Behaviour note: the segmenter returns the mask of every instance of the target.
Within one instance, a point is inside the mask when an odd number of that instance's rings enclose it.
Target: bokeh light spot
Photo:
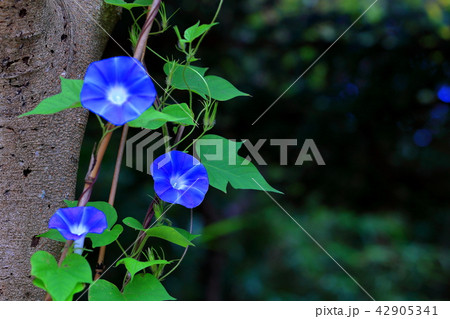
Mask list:
[[[433,119],[445,119],[446,115],[447,116],[449,109],[448,105],[440,104],[436,106],[430,111],[430,117]]]
[[[438,94],[438,97],[441,101],[446,103],[450,103],[450,85],[445,84],[447,85],[442,85],[438,91],[437,96]]]
[[[415,144],[420,147],[425,147],[429,145],[432,139],[432,135],[430,131],[427,129],[419,129],[414,133],[413,138]]]

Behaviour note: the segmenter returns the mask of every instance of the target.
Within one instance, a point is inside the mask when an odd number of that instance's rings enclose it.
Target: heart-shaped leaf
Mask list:
[[[268,184],[268,183],[253,164],[237,154],[242,142],[231,141],[217,135],[206,135],[196,141],[195,148],[196,152],[200,158],[201,163],[204,165],[208,173],[210,185],[226,193],[228,184],[237,189],[247,189],[260,190],[281,193]],[[217,159],[217,154],[220,150],[221,157]]]
[[[161,111],[157,111],[152,107],[147,110],[143,113],[136,119],[127,123],[131,127],[139,127],[154,130],[159,128],[167,122],[171,122],[179,124],[186,126],[190,125],[194,125],[194,115],[185,102],[180,104],[175,104],[164,107]]]
[[[168,241],[183,247],[192,246],[196,246],[180,232],[176,229],[172,227],[168,226],[156,226],[145,230],[145,232],[148,236],[160,238]]]
[[[131,278],[132,281],[133,279],[135,274],[140,271],[146,268],[154,265],[163,264],[169,264],[169,262],[165,260],[140,261],[137,260],[133,258],[123,258],[116,263],[116,267],[117,266],[121,264],[125,265],[126,268],[130,274]]]
[[[115,241],[123,231],[123,226],[121,225],[115,225],[111,230],[107,229],[102,233],[101,234],[89,233],[86,237],[91,239],[93,249],[94,248],[108,245]]]
[[[48,231],[35,237],[42,237],[51,239],[57,241],[62,242],[66,242],[66,240],[57,229],[49,229]]]
[[[66,79],[61,77],[61,92],[55,95],[49,97],[43,100],[32,110],[19,116],[20,117],[31,115],[40,114],[51,114],[56,113],[69,108],[80,107],[80,95],[81,89],[83,85],[83,80],[70,79]]]
[[[139,221],[132,217],[127,217],[123,219],[123,223],[128,226],[136,230],[146,230],[143,227],[143,226]]]
[[[135,7],[146,7],[152,4],[153,0],[136,0],[133,2],[127,2],[123,0],[103,0],[107,3],[116,6],[122,7],[129,10]]]
[[[181,246],[186,247],[190,245],[195,246],[191,241],[201,235],[196,235],[188,233],[186,230],[174,227],[166,226],[165,225],[152,227],[148,229],[144,229],[141,223],[132,217],[128,217],[123,219],[123,223],[130,227],[140,231],[144,231],[150,237],[155,237],[160,238]]]
[[[37,251],[31,258],[31,275],[36,277],[34,284],[39,287],[44,288],[51,296],[53,300],[66,301],[75,293],[80,291],[80,283],[92,283],[92,276],[91,269],[88,262],[82,256],[75,254],[71,254],[65,258],[60,267],[58,265],[54,257],[46,251]]]
[[[89,289],[89,301],[153,301],[176,300],[169,295],[163,285],[151,274],[141,274],[136,276],[135,276],[133,280],[125,286],[123,293],[113,284],[105,280],[101,279],[94,282]]]

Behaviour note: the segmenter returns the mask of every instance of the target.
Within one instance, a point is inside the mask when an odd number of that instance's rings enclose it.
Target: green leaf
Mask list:
[[[42,282],[43,281],[37,278],[35,278],[34,280],[33,278],[32,284],[41,289],[46,290],[45,284]]]
[[[62,301],[67,300],[75,293],[80,291],[80,283],[92,283],[92,276],[89,264],[83,257],[77,254],[71,254],[65,258],[60,267],[58,265],[54,257],[46,251],[37,251],[31,258],[31,275],[36,277],[34,284],[39,287],[45,287],[45,289],[51,296],[53,300],[58,300]]]
[[[174,229],[178,232],[188,240],[191,241],[201,236],[202,235],[196,234],[192,234],[187,231],[188,230],[181,229],[183,228],[171,227]]]
[[[183,229],[167,226],[156,226],[148,229],[144,229],[141,223],[132,217],[128,217],[123,219],[123,223],[128,226],[137,230],[144,231],[150,237],[155,237],[160,238],[181,246],[186,247],[190,245],[196,246],[190,241],[200,236],[191,234]]]
[[[75,294],[80,292],[84,289],[85,285],[82,283],[78,283],[73,290],[66,299],[65,301],[72,301]],[[32,283],[39,288],[46,290],[46,288],[41,279],[35,278]]]
[[[171,297],[161,283],[153,275],[146,273],[148,274],[140,274],[136,275],[134,279],[129,284],[125,286],[123,294],[126,300],[131,301],[154,301],[175,300],[175,298]]]
[[[209,30],[210,28],[219,23],[207,24],[200,25],[199,26],[200,22],[197,22],[196,24],[192,26],[185,30],[184,35],[184,37],[187,42],[191,42]]]
[[[175,300],[175,298],[171,297],[161,283],[151,274],[141,274],[143,275],[138,275],[129,283],[125,286],[123,295],[115,285],[105,280],[101,279],[92,284],[89,290],[89,300],[92,301],[154,301]]]
[[[252,163],[238,155],[237,152],[243,143],[231,141],[216,135],[204,135],[195,145],[196,152],[199,156],[200,160],[207,170],[210,185],[226,193],[228,182],[234,189],[248,189],[261,190],[282,193],[270,186]]]
[[[85,284],[81,283],[77,283],[77,284],[71,294],[67,297],[65,301],[72,301],[75,294],[80,292],[84,290]]]
[[[164,108],[163,108],[161,112],[167,117],[169,121],[184,125],[184,126],[189,125],[194,125],[194,115],[187,104],[186,103],[183,103],[179,104],[169,105]]]
[[[51,239],[57,241],[62,242],[66,242],[66,240],[57,229],[49,229],[48,231],[35,237],[42,237]]]
[[[66,79],[61,77],[61,91],[60,93],[47,98],[42,101],[32,110],[19,116],[20,117],[31,115],[42,114],[51,114],[56,113],[69,108],[80,107],[80,95],[81,89],[83,85],[83,80],[70,79]]]
[[[152,4],[153,0],[135,0],[134,2],[128,3],[126,1],[122,0],[104,0],[106,4],[107,3],[116,6],[122,7],[129,10],[135,7],[144,7],[148,6]]]
[[[167,122],[172,122],[186,126],[189,125],[194,125],[194,115],[186,103],[179,104],[169,105],[163,108],[161,112],[155,110],[153,107],[149,109],[142,113],[140,117],[128,123],[129,127],[139,127],[154,130],[159,128]]]
[[[89,289],[89,301],[126,301],[125,297],[122,294],[118,288],[113,284],[103,279],[99,279],[92,284]]]
[[[204,80],[204,75],[208,68],[203,68],[201,67],[181,65],[173,62],[170,62],[165,64],[163,69],[167,76],[171,75],[171,81],[170,83],[174,88],[182,90],[189,90],[196,93],[205,98],[205,92],[209,92],[208,85],[205,79]]]
[[[109,230],[116,223],[117,219],[117,213],[114,207],[108,203],[103,201],[97,201],[95,202],[89,202],[85,205],[87,206],[96,208],[103,212],[107,218],[108,228]],[[64,200],[65,204],[69,207],[76,207],[78,203],[78,201],[72,201]]]
[[[205,94],[210,95],[212,99],[220,101],[226,101],[234,98],[240,96],[249,96],[249,94],[240,91],[229,82],[221,77],[211,75],[204,77],[209,87],[210,93],[205,92]]]
[[[88,233],[86,237],[91,239],[93,249],[94,248],[108,245],[115,241],[123,231],[123,229],[122,225],[115,225],[111,230],[107,229],[104,232],[100,234],[90,233]]]
[[[63,200],[67,207],[76,207],[78,202],[79,201],[75,201]]]
[[[168,77],[172,71],[171,85],[175,88],[181,90],[189,90],[198,94],[202,97],[210,96],[213,99],[220,101],[225,101],[240,96],[250,96],[247,94],[240,91],[236,88],[228,81],[220,77],[212,75],[205,76],[206,68],[195,67],[191,65],[189,66],[177,64],[173,62],[169,62],[164,65],[164,71]]]
[[[146,268],[154,265],[165,264],[169,264],[169,262],[165,260],[140,261],[137,260],[133,258],[128,258],[128,257],[120,260],[116,263],[116,267],[121,264],[123,264],[126,268],[130,274],[131,278],[132,281],[133,279],[135,274],[140,271]]]
[[[128,226],[137,230],[145,230],[140,222],[134,218],[130,217],[127,217],[123,219],[123,223]]]
[[[151,237],[155,237],[163,239],[183,247],[191,246],[195,246],[191,241],[184,236],[181,232],[174,228],[169,226],[156,226],[145,230],[146,234]]]
[[[175,75],[172,79],[173,81],[174,77],[177,81],[184,83],[183,78],[183,73],[185,78],[187,76],[192,76],[198,74],[202,75],[203,77],[208,69],[208,68],[204,67],[192,66],[193,65],[188,66],[179,64],[175,62],[168,62],[163,66],[163,70],[167,76],[171,72]]]

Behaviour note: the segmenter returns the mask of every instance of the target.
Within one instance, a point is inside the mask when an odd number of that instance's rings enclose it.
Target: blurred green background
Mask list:
[[[226,0],[218,18],[220,24],[214,27],[201,46],[198,65],[210,67],[209,73],[224,77],[252,98],[237,98],[219,105],[216,127],[210,132],[231,139],[249,139],[253,144],[259,139],[297,139],[300,145],[288,147],[288,165],[280,165],[280,149],[266,142],[259,152],[269,166],[258,166],[271,185],[285,193],[272,195],[290,215],[313,237],[377,300],[448,300],[450,267],[449,247],[450,177],[449,109],[450,83],[450,0],[378,1],[256,124],[251,124],[374,2],[370,0],[244,0],[238,1]],[[170,294],[180,300],[370,300],[368,296],[263,192],[228,189],[228,195],[211,188],[203,205],[193,211],[193,232],[204,234],[188,252],[180,267],[163,282]],[[124,165],[116,205],[120,219],[130,215],[142,221],[153,194],[152,177]],[[219,1],[183,1],[165,3],[169,15],[179,9],[171,22],[182,30],[197,22],[209,23]],[[119,137],[116,132],[93,194],[93,200],[107,200]],[[82,152],[79,177],[80,185],[86,172],[90,151],[99,137],[98,121],[91,116]],[[307,161],[301,166],[294,165],[304,139],[314,139],[326,163],[325,167]],[[148,44],[160,54],[182,59],[175,49],[176,38],[172,29],[162,35],[151,37]],[[127,35],[131,18],[125,14],[112,35],[125,49],[131,50]],[[174,207],[166,214],[176,226],[189,229],[189,211],[181,207]],[[149,52],[146,61],[150,74],[160,83],[164,83],[163,62]],[[184,250],[153,240],[151,246],[163,246],[166,258],[179,258]],[[111,268],[104,277],[120,284],[123,268]],[[110,41],[104,56],[125,55],[114,42]],[[112,263],[121,253],[112,246],[107,252],[107,262]],[[129,245],[136,234],[129,230],[122,244]],[[130,136],[139,132],[131,129]],[[249,153],[243,148],[241,156]]]

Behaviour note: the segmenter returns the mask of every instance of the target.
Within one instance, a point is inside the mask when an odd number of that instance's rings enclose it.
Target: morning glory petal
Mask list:
[[[92,207],[73,207],[69,208],[58,209],[52,217],[50,218],[48,227],[59,231],[66,240],[77,240],[83,238],[89,233],[94,233],[101,234],[107,227],[107,221],[104,213],[96,208]]]
[[[86,72],[82,89],[80,95],[81,104],[90,111],[97,114],[113,124],[119,126],[124,124],[137,118],[145,111],[151,107],[155,100],[156,96],[156,91],[152,81],[141,62],[134,58],[121,56],[111,58],[91,63]]]
[[[151,173],[154,179],[154,188],[157,195],[164,201],[175,204],[179,204],[189,208],[194,208],[201,204],[209,187],[209,182],[206,168],[197,159],[190,155],[179,151],[172,151],[158,157],[152,164],[150,168]]]

